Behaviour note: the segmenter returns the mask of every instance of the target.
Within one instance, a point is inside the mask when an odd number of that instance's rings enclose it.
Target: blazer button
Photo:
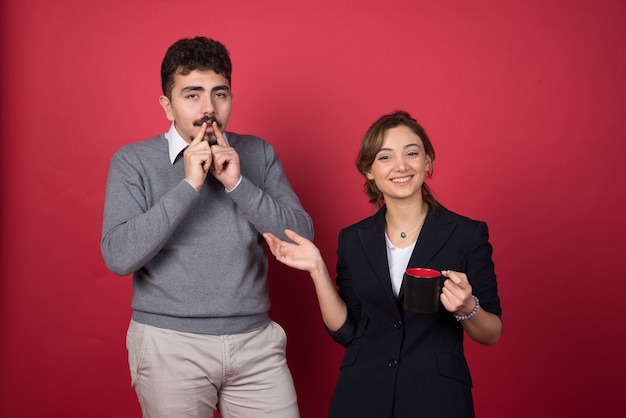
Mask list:
[[[399,329],[402,327],[402,321],[400,320],[396,321],[395,321],[393,325],[394,328]]]
[[[394,359],[390,359],[392,360],[389,360],[388,365],[389,368],[396,368],[398,365],[398,360]]]

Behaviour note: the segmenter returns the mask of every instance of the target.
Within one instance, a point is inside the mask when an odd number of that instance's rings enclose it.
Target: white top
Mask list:
[[[408,265],[412,253],[416,243],[415,241],[409,246],[405,248],[399,248],[394,246],[385,232],[385,235],[389,270],[391,278],[392,289],[396,297],[398,296],[403,282],[403,277]]]

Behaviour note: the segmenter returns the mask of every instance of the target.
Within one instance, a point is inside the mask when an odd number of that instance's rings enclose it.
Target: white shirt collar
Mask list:
[[[183,150],[189,145],[180,135],[176,129],[173,121],[169,130],[169,131],[164,134],[168,142],[169,151],[169,155],[171,163],[173,164],[176,158],[180,153]]]
[[[173,164],[176,158],[189,144],[189,143],[182,138],[178,132],[175,127],[175,123],[172,121],[169,131],[164,134],[168,142],[169,151],[169,155],[171,163]],[[227,145],[229,145],[226,133],[224,133],[224,137],[226,141]]]

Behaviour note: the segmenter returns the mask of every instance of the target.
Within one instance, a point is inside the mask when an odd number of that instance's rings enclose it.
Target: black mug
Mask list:
[[[403,292],[404,290],[403,305],[405,310],[417,313],[428,314],[438,312],[440,304],[440,296],[442,289],[444,278],[439,271],[427,268],[407,268],[403,278]]]

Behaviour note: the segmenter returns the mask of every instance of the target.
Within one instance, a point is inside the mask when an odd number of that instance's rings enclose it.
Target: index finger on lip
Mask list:
[[[227,146],[227,144],[222,132],[221,131],[216,121],[212,121],[211,126],[215,135],[218,144],[222,146]]]
[[[205,123],[204,123],[200,126],[200,130],[198,132],[195,137],[192,138],[192,142],[191,143],[195,145],[196,144],[200,142],[204,139],[207,127],[206,121]]]

